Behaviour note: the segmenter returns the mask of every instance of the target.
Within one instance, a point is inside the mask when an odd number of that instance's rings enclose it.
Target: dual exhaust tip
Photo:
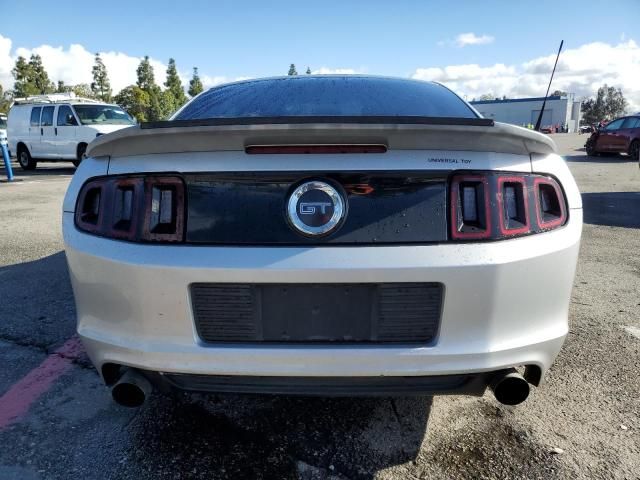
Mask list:
[[[127,407],[133,408],[142,406],[152,392],[152,385],[142,374],[132,369],[128,369],[120,378],[112,388],[111,392],[113,400],[120,405]]]
[[[152,392],[152,386],[148,379],[139,372],[133,369],[127,369],[112,388],[111,392],[113,400],[120,405],[127,407],[133,408],[142,406]],[[517,405],[523,402],[527,399],[530,392],[530,387],[528,382],[514,369],[510,369],[498,373],[493,377],[489,386],[498,402],[507,405]]]
[[[514,369],[510,369],[498,373],[493,377],[489,386],[493,393],[497,401],[503,404],[514,406],[522,403],[528,398],[530,391],[530,386],[526,379]]]

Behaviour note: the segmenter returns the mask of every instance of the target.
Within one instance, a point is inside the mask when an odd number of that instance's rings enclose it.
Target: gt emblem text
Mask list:
[[[319,209],[322,215],[326,213],[326,208],[332,206],[332,204],[328,202],[301,202],[299,205],[299,214],[311,215],[316,213],[317,209]]]

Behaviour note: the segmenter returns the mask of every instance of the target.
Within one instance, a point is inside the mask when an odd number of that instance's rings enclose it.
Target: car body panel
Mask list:
[[[375,155],[297,156],[285,155],[253,156],[240,152],[209,152],[89,159],[82,164],[65,197],[63,230],[78,310],[79,332],[97,366],[111,362],[147,369],[181,373],[263,375],[428,375],[494,370],[517,364],[537,365],[544,373],[557,353],[567,332],[567,314],[582,225],[581,196],[565,163],[557,154],[526,156],[478,152],[464,152],[475,168],[540,173],[554,176],[562,183],[569,206],[569,224],[552,232],[499,242],[413,246],[321,247],[244,247],[234,246],[144,245],[102,238],[77,231],[73,218],[76,197],[84,179],[109,173],[164,171],[190,172],[211,171],[267,170],[269,164],[281,171],[300,171],[302,161],[309,174],[332,167],[348,170],[389,170],[389,158],[393,158],[394,169],[442,169],[440,162],[424,162],[424,158],[456,158],[460,151],[392,151],[383,160]],[[197,338],[188,292],[190,284],[201,282],[253,283],[259,278],[263,283],[302,282],[442,282],[445,286],[445,300],[440,334],[436,346],[378,347],[220,346],[205,345]]]
[[[142,245],[100,238],[75,230],[72,213],[64,213],[65,242],[78,312],[78,331],[95,363],[114,362],[151,370],[210,374],[342,376],[357,375],[430,375],[499,369],[516,364],[533,364],[545,371],[557,353],[568,330],[567,313],[578,251],[582,220],[581,209],[573,209],[567,226],[544,234],[499,242],[418,246],[288,248],[284,247],[217,247]],[[207,346],[198,339],[194,326],[188,291],[190,283],[205,282],[248,283],[258,280],[265,283],[400,282],[441,282],[446,286],[440,334],[435,346],[356,346]]]

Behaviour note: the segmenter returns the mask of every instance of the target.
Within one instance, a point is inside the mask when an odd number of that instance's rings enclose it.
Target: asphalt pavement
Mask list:
[[[155,395],[141,409],[133,410],[115,405],[94,370],[73,341],[75,312],[60,230],[62,197],[74,170],[71,164],[43,164],[29,174],[14,166],[18,182],[0,185],[0,406],[0,479],[107,479],[276,478],[280,479],[529,478],[640,479],[640,181],[639,165],[626,156],[587,157],[582,146],[587,137],[571,134],[552,135],[579,184],[583,195],[585,227],[570,311],[570,332],[567,342],[544,382],[522,406],[500,406],[488,392],[484,397],[442,397],[347,399],[183,394],[172,396]]]

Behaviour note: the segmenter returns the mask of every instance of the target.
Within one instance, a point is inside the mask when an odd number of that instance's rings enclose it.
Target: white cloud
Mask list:
[[[79,44],[71,44],[67,50],[61,46],[55,47],[48,45],[43,45],[33,48],[18,47],[12,52],[12,40],[0,35],[0,83],[5,90],[12,89],[14,81],[11,72],[18,56],[22,56],[28,59],[32,54],[39,54],[42,58],[43,64],[51,80],[55,82],[62,79],[68,86],[83,83],[90,84],[92,80],[92,69],[94,62],[94,54]],[[99,53],[107,69],[113,92],[116,93],[125,87],[136,83],[137,77],[136,70],[142,58],[129,55],[123,52],[110,51]],[[200,73],[200,77],[205,89],[224,83],[246,79],[251,77],[230,77],[222,75],[208,75]],[[150,62],[154,70],[156,84],[163,85],[166,75],[167,64],[151,57]],[[178,72],[184,86],[186,90],[192,74],[191,69]]]
[[[477,35],[472,32],[459,34],[455,39],[455,44],[459,47],[463,47],[469,45],[482,45],[491,43],[494,41],[494,37],[489,35]]]
[[[361,73],[351,68],[336,68],[322,67],[318,69],[312,70],[312,74],[320,74],[324,75],[333,74],[344,75]]]
[[[458,35],[453,39],[447,39],[438,41],[437,45],[441,47],[444,46],[453,46],[457,47],[462,48],[469,45],[483,45],[493,43],[495,39],[494,37],[486,34],[481,35],[477,35],[471,31],[466,33],[462,33]]]
[[[200,75],[201,81],[205,90],[218,85],[252,79],[254,77],[246,76],[233,77],[223,76],[216,76]],[[187,82],[183,81],[183,83],[188,90],[188,79]]]
[[[598,87],[604,84],[621,88],[630,105],[629,111],[640,111],[640,48],[633,39],[614,45],[598,42],[583,45],[573,49],[568,49],[561,54],[551,90],[559,89],[575,94],[579,97],[594,95]],[[546,56],[535,58],[520,64],[506,65],[500,63],[488,66],[472,64],[419,68],[413,73],[412,78],[424,80],[432,80],[444,83],[458,93],[464,95],[469,99],[488,93],[500,97],[505,96],[512,98],[544,95],[556,54]]]
[[[200,75],[200,79],[203,84],[203,88],[207,89],[214,86],[226,83],[233,81],[233,79],[225,76],[216,76]]]
[[[0,34],[0,82],[5,90],[12,89],[14,81],[11,71],[18,56],[22,56],[28,59],[32,54],[39,54],[42,58],[43,64],[51,80],[55,82],[61,80],[70,85],[92,82],[92,69],[94,62],[94,54],[81,45],[72,43],[67,49],[61,46],[42,45],[34,48],[19,47],[12,51],[12,41]],[[112,90],[116,93],[123,88],[136,82],[137,77],[136,70],[142,58],[128,55],[122,52],[109,51],[100,53],[108,72]],[[149,58],[154,71],[156,83],[161,85],[165,82],[167,64],[154,58]],[[205,87],[227,81],[225,77],[201,75]],[[186,89],[191,76],[191,70],[178,72]]]
[[[13,78],[11,72],[15,62],[11,55],[11,51],[12,43],[11,39],[4,37],[0,34],[0,85],[2,85],[5,90],[9,89],[13,84]]]

